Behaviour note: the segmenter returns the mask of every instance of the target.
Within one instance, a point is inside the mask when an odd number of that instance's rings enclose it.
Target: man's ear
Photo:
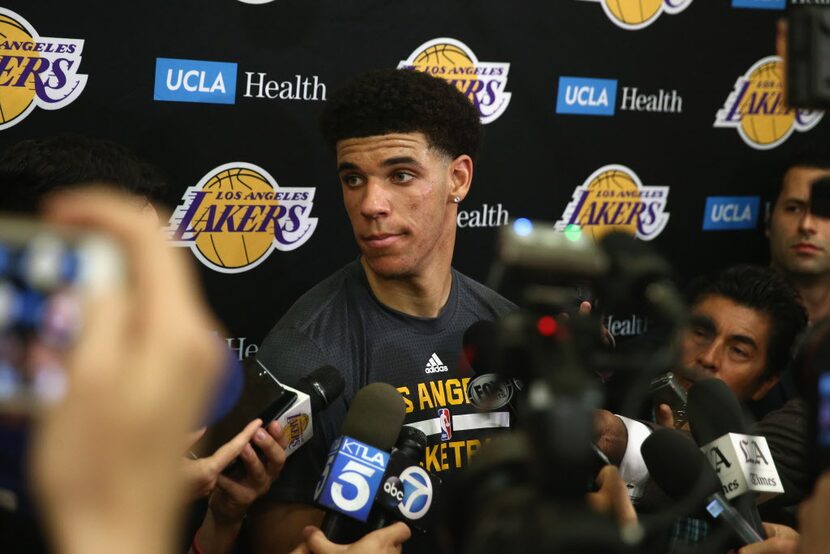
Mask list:
[[[780,372],[770,376],[760,383],[758,387],[753,393],[751,397],[752,401],[758,401],[765,397],[768,392],[780,381],[781,376]]]
[[[471,157],[465,154],[457,157],[451,161],[448,167],[448,171],[450,180],[449,201],[453,201],[456,196],[463,200],[469,192],[473,174],[473,161]]]

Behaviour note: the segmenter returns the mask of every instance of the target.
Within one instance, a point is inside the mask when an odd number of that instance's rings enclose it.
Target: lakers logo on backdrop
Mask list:
[[[0,96],[0,130],[8,128],[22,121],[37,107],[46,110],[57,110],[73,102],[83,91],[88,77],[78,73],[84,41],[79,39],[41,37],[25,19],[8,9],[0,8]]]
[[[637,30],[647,27],[657,20],[662,13],[677,14],[687,8],[694,0],[584,0],[600,3],[610,20],[619,27],[628,30]]]
[[[481,115],[481,123],[486,124],[495,121],[506,110],[512,94],[506,91],[507,80],[510,64],[499,62],[480,62],[470,48],[460,41],[450,38],[437,38],[424,43],[414,50],[408,59],[400,62],[397,68],[406,68],[424,72],[433,76],[442,78],[454,85],[475,105]]]
[[[234,162],[217,167],[204,176],[197,185],[187,189],[180,204],[170,218],[168,230],[175,245],[189,247],[200,261],[217,272],[238,273],[246,271],[262,263],[274,250],[291,251],[303,245],[313,235],[318,219],[310,217],[316,188],[294,188],[280,187],[269,173],[254,164]]]
[[[781,58],[777,56],[769,56],[758,61],[743,75],[738,78],[723,107],[717,112],[714,127],[727,128],[735,128],[745,143],[754,148],[764,150],[774,148],[786,141],[794,131],[805,132],[815,127],[825,113],[821,111],[791,108],[785,105],[783,98],[784,72]]]
[[[637,175],[628,167],[621,165],[607,165],[595,171],[581,186],[577,187],[561,218],[554,224],[557,230],[564,231],[575,226],[597,240],[611,231],[623,232],[644,240],[652,240],[662,232],[668,221],[670,214],[665,210],[670,187],[664,186],[644,186]]]

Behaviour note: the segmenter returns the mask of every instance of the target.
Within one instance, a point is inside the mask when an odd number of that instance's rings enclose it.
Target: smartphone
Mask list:
[[[52,226],[32,218],[15,215],[0,214],[0,414],[4,421],[33,415],[45,405],[61,398],[66,386],[64,358],[82,331],[88,303],[95,295],[125,283],[125,258],[116,242],[103,234]]]
[[[671,408],[673,415],[675,428],[680,428],[688,421],[687,406],[687,394],[685,390],[679,382],[673,372],[669,371],[659,375],[651,381],[649,391],[655,411],[660,404],[667,404]]]

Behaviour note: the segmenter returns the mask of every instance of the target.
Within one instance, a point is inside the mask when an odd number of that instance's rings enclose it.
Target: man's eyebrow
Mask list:
[[[702,328],[708,332],[714,333],[717,328],[712,318],[708,316],[702,315],[698,315],[692,314],[690,321],[690,325],[694,327],[698,327]]]
[[[359,167],[355,164],[350,162],[341,162],[338,166],[338,172],[341,172],[345,170],[354,170],[358,168]]]
[[[758,348],[756,341],[752,338],[746,335],[736,334],[729,336],[729,340],[732,341],[744,344],[753,348],[754,349]]]
[[[783,200],[784,203],[791,204],[796,204],[802,206],[806,206],[809,202],[805,199],[797,197],[788,197]]]
[[[383,161],[381,165],[385,167],[397,165],[402,164],[409,164],[418,166],[422,165],[415,158],[408,156],[401,156],[389,158]]]

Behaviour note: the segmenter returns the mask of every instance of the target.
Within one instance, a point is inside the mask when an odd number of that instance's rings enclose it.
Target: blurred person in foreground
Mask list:
[[[103,189],[84,189],[53,194],[44,205],[46,222],[101,232],[113,236],[120,244],[126,257],[127,279],[121,285],[95,292],[90,300],[81,337],[67,354],[66,369],[69,382],[66,395],[39,415],[30,453],[33,485],[56,552],[67,553],[175,553],[178,526],[188,494],[188,483],[181,478],[181,450],[192,430],[204,416],[224,359],[222,350],[206,331],[216,326],[180,253],[168,247],[155,225],[135,210],[135,198]],[[365,537],[360,543],[348,546],[326,544],[311,535],[299,552],[373,554],[396,550],[410,533],[404,524],[396,525]],[[171,309],[178,315],[175,319],[168,317]]]
[[[130,206],[133,215],[151,227],[158,228],[159,220],[157,204],[167,187],[164,177],[154,166],[140,159],[126,147],[111,141],[77,135],[62,135],[51,137],[23,140],[7,148],[0,156],[0,205],[6,211],[33,213],[42,199],[50,193],[92,183],[102,183],[125,194],[121,202]],[[209,497],[208,509],[193,544],[200,545],[206,554],[226,552],[230,549],[249,507],[255,499],[266,491],[277,477],[285,460],[284,443],[279,445],[281,430],[278,423],[255,420],[212,455],[195,460],[183,455],[181,459],[181,475],[187,491],[186,501]],[[0,427],[0,434],[4,439],[0,454],[0,490],[16,499],[16,510],[0,509],[0,526],[15,534],[12,550],[30,553],[45,551],[23,484],[25,467],[20,453],[28,440],[26,429]],[[246,472],[233,478],[222,475],[222,471],[239,456]],[[204,429],[185,438],[179,448],[180,454],[203,433]],[[254,453],[253,445],[265,454],[263,461]]]

